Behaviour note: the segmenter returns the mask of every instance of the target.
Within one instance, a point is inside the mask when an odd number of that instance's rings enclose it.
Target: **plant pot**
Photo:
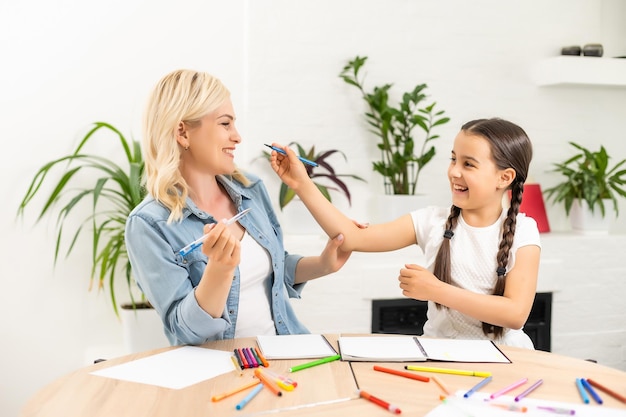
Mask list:
[[[573,201],[573,202],[570,212],[570,220],[573,231],[577,233],[589,235],[603,235],[609,233],[610,219],[606,214],[603,218],[599,207],[593,213],[584,201],[577,199]],[[604,200],[605,210],[608,210],[611,200]]]
[[[170,345],[164,333],[162,321],[156,311],[147,303],[136,303],[135,308],[130,304],[124,304],[120,306],[120,315],[122,324],[124,348],[127,353],[134,353],[168,346]]]

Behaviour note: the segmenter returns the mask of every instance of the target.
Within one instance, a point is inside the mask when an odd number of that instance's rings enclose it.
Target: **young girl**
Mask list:
[[[424,326],[424,336],[444,338],[487,338],[506,345],[534,348],[530,338],[521,330],[529,315],[535,295],[540,255],[540,241],[536,221],[518,213],[532,155],[531,141],[520,127],[510,122],[496,118],[475,120],[464,124],[454,141],[448,175],[452,197],[452,208],[427,207],[417,210],[388,223],[360,228],[327,201],[308,177],[304,168],[290,148],[282,147],[288,155],[272,152],[271,166],[284,182],[295,191],[327,234],[332,237],[340,233],[345,237],[341,248],[348,251],[378,252],[395,250],[414,244],[418,244],[425,254],[426,266],[407,264],[400,271],[398,279],[403,295],[420,300],[428,300],[428,319]],[[507,211],[502,202],[507,189],[511,191],[510,205]]]
[[[236,115],[227,89],[218,79],[206,73],[180,69],[168,74],[157,83],[150,97],[144,119],[143,147],[148,197],[131,212],[126,224],[126,245],[133,272],[139,286],[161,317],[166,335],[172,345],[204,343],[213,340],[269,334],[308,333],[307,329],[299,322],[289,302],[289,297],[300,297],[304,282],[337,271],[351,254],[340,249],[341,236],[331,239],[320,256],[303,257],[285,252],[282,233],[265,187],[260,178],[241,172],[234,163],[237,147],[242,140],[235,125]],[[200,249],[188,252],[180,250],[207,233]],[[246,210],[251,209],[247,214],[231,224],[222,221]]]

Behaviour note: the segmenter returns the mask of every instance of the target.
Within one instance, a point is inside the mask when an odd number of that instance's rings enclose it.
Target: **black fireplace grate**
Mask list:
[[[427,318],[427,302],[406,298],[399,299],[378,299],[372,300],[372,333],[402,334],[423,335],[423,326]],[[551,347],[551,319],[552,293],[547,292],[543,293],[537,293],[528,319],[523,330],[528,334],[537,350],[550,351]]]

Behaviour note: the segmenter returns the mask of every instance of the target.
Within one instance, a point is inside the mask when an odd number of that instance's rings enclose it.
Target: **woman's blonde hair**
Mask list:
[[[180,122],[193,126],[198,125],[203,117],[219,108],[230,96],[230,92],[218,79],[207,73],[181,69],[169,73],[158,82],[149,97],[143,120],[143,138],[142,142],[145,164],[145,183],[147,191],[152,197],[170,210],[169,222],[181,220],[186,199],[189,193],[189,188],[179,169],[181,148],[176,139],[176,135]],[[250,182],[237,168],[232,174],[234,179],[246,185]]]

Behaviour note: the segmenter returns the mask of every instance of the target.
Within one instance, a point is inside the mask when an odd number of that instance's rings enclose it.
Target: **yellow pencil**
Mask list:
[[[241,368],[237,362],[234,356],[232,356],[230,357],[232,361],[236,371],[240,374],[238,375],[241,376],[243,375],[243,372]]]
[[[449,374],[461,375],[483,377],[488,377],[492,375],[490,372],[485,372],[465,370],[454,369],[440,368],[428,367],[408,365],[404,368],[412,371],[431,372]]]

